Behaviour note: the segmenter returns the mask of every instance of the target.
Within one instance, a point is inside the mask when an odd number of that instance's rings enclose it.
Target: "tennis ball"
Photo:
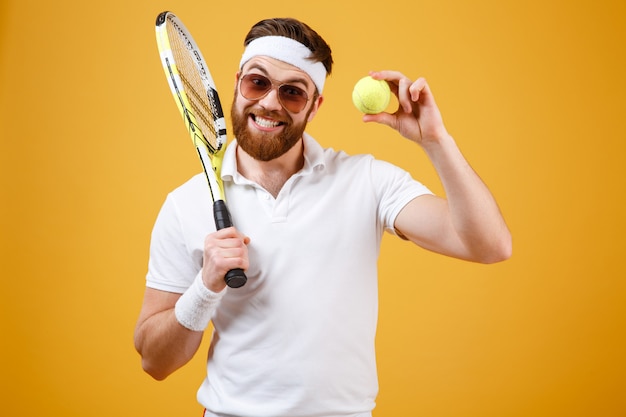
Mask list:
[[[385,80],[376,80],[370,76],[366,76],[358,81],[353,89],[352,98],[354,104],[359,111],[368,114],[375,114],[380,113],[386,109],[389,104],[391,96],[391,92],[389,86]]]

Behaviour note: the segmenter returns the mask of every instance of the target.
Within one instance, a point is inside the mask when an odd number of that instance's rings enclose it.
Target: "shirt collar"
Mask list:
[[[311,173],[318,167],[321,169],[325,166],[324,157],[324,150],[320,144],[311,136],[306,131],[303,135],[304,153],[305,162],[303,167],[299,174],[304,175]],[[223,180],[230,180],[242,178],[237,171],[236,153],[237,145],[236,138],[228,145],[224,155],[221,176]]]

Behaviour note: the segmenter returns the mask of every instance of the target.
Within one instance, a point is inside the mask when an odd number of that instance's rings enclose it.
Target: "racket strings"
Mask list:
[[[213,116],[213,108],[206,93],[202,79],[195,60],[192,56],[191,52],[187,46],[187,41],[184,34],[180,32],[175,24],[168,21],[167,29],[170,41],[170,45],[183,86],[191,107],[194,113],[193,115],[198,126],[202,134],[202,140],[208,148],[209,152],[215,153],[217,149],[217,133],[212,119],[209,118],[209,114]]]
[[[211,113],[211,107],[208,102],[208,100],[203,100],[202,94],[200,94],[195,90],[194,85],[185,75],[182,70],[180,73],[181,82],[182,81],[191,106],[194,111],[194,116],[199,120],[200,128],[204,136],[204,140],[212,153],[216,150],[214,145],[216,141],[217,134],[214,126],[211,120],[206,115]]]

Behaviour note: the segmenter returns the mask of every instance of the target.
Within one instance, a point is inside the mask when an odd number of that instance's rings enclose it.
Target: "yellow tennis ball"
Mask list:
[[[358,81],[353,89],[352,98],[354,104],[359,111],[368,114],[375,114],[383,112],[389,104],[391,96],[391,92],[389,86],[385,80],[376,80],[370,76],[366,76]]]

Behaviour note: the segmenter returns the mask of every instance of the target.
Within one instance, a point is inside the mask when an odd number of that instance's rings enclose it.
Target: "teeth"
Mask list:
[[[266,128],[270,128],[278,126],[280,122],[269,120],[258,116],[256,117],[255,118],[255,122],[259,125]]]

